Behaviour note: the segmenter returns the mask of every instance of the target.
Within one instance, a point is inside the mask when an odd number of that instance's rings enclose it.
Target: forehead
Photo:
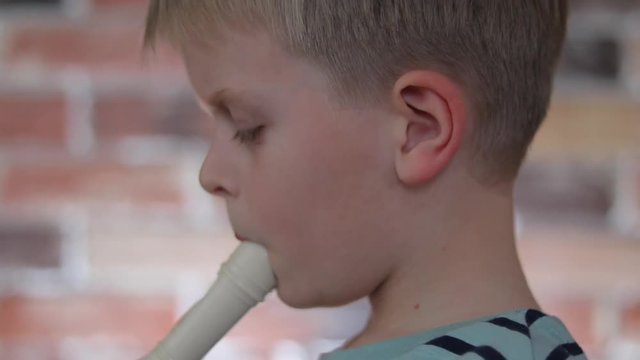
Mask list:
[[[181,44],[181,50],[187,73],[194,89],[201,100],[205,101],[209,97],[223,89],[228,89],[235,92],[256,93],[276,93],[301,87],[324,85],[324,78],[318,69],[286,53],[270,36],[263,34],[227,33],[214,43],[206,43],[187,40]]]

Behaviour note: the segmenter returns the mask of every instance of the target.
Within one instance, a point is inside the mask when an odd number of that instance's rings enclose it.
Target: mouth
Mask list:
[[[249,240],[245,237],[243,237],[243,236],[236,233],[235,232],[235,236],[239,241],[244,242],[242,241],[246,241]]]

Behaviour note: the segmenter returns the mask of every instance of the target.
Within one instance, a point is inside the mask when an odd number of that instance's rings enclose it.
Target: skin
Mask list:
[[[296,308],[339,306],[367,296],[373,309],[366,327],[342,347],[346,349],[415,333],[448,324],[521,308],[539,308],[522,272],[515,248],[513,224],[513,180],[487,187],[470,176],[466,143],[474,122],[461,87],[442,74],[426,69],[404,73],[388,92],[387,100],[369,106],[339,105],[331,96],[330,85],[321,70],[312,64],[286,54],[268,35],[230,32],[214,45],[185,41],[181,47],[187,73],[201,105],[210,114],[213,125],[209,151],[201,169],[200,182],[205,190],[224,199],[234,232],[265,246],[278,283],[277,294],[284,303]],[[265,126],[254,143],[240,143],[236,131],[250,129]]]

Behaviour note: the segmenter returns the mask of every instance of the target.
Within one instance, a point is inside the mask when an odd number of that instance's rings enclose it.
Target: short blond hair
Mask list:
[[[150,0],[145,33],[145,47],[153,47],[159,35],[179,45],[187,36],[213,42],[222,29],[253,30],[265,31],[279,41],[285,50],[318,66],[326,72],[339,96],[350,101],[378,101],[389,92],[398,77],[408,70],[427,68],[442,72],[462,86],[471,105],[474,120],[470,144],[474,168],[479,170],[478,176],[494,180],[511,179],[516,176],[530,144],[548,109],[554,71],[565,36],[568,7],[567,0],[205,0]]]

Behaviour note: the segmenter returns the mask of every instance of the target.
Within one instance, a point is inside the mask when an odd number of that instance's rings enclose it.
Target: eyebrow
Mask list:
[[[259,102],[253,102],[246,99],[250,97],[256,97],[247,91],[241,91],[224,88],[216,91],[206,99],[205,105],[209,108],[218,110],[227,109],[232,106],[235,107],[239,107],[245,109],[254,114],[263,114],[263,105]]]

